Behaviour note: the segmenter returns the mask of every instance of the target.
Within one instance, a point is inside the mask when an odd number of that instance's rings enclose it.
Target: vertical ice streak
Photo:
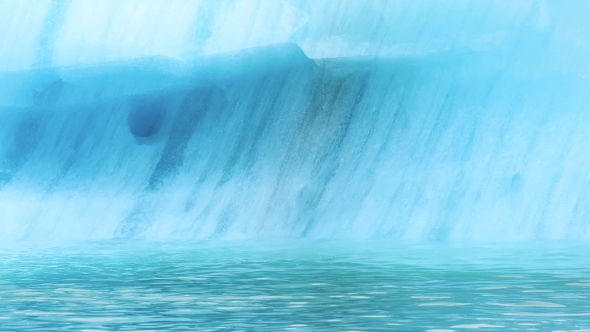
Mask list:
[[[73,1],[74,0],[52,0],[44,20],[39,37],[39,53],[34,66],[39,67],[50,67],[53,63],[53,57],[55,44],[64,22],[68,11]]]

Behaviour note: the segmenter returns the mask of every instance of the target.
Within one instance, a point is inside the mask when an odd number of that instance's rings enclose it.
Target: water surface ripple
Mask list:
[[[0,330],[5,331],[352,331],[437,331],[496,330],[560,331],[590,329],[590,270],[588,249],[574,246],[536,247],[398,247],[363,244],[348,245],[304,242],[294,245],[260,244],[132,244],[109,243],[53,248],[0,249]]]

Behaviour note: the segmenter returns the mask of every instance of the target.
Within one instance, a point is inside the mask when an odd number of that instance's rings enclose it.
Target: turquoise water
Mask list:
[[[5,249],[0,252],[0,325],[2,331],[349,331],[403,331],[524,330],[537,331],[590,329],[590,249],[575,245],[462,247],[434,246],[395,246],[371,243],[331,244],[305,241],[294,244],[260,243],[177,244],[145,243],[101,243],[81,246]]]

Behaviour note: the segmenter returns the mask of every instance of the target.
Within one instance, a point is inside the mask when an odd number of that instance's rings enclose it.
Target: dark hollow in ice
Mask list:
[[[161,128],[165,118],[165,106],[158,102],[151,101],[149,102],[142,102],[133,106],[129,113],[128,120],[128,127],[130,131],[135,137],[142,138],[148,138],[158,133]]]

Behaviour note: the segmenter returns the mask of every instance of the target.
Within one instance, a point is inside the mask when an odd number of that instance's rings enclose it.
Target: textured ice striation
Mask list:
[[[301,1],[249,0],[221,1],[139,0],[0,1],[0,132],[0,241],[95,240],[118,238],[176,239],[227,239],[272,237],[361,238],[389,237],[396,240],[445,241],[480,241],[590,238],[590,29],[587,18],[589,2],[569,0],[475,1]]]

